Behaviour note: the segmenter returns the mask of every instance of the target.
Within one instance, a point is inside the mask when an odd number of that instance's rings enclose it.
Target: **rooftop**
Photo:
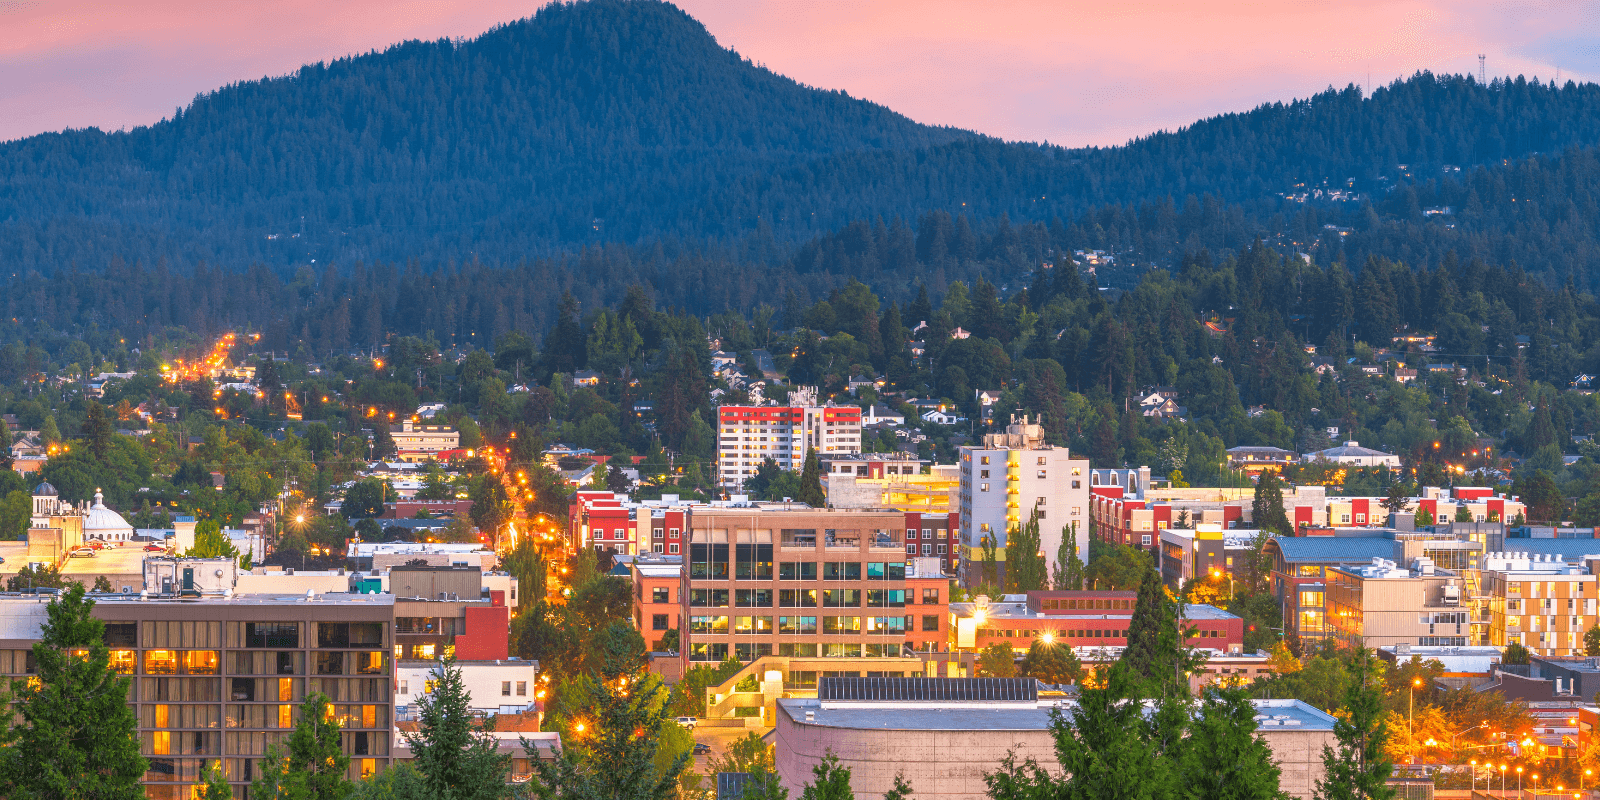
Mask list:
[[[1075,703],[1054,698],[1027,704],[973,702],[899,701],[876,702],[869,705],[851,706],[807,698],[777,700],[780,711],[796,724],[852,729],[927,731],[955,730],[960,731],[1041,731],[1050,728],[1052,710],[1073,708]],[[1299,700],[1251,700],[1257,711],[1257,723],[1264,728],[1289,727],[1307,730],[1331,731],[1335,723],[1332,717]]]

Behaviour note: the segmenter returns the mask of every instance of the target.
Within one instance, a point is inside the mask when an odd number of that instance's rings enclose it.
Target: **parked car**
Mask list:
[[[148,552],[156,552],[165,550],[164,546],[157,544],[148,544],[143,549]]]
[[[702,743],[695,743],[693,750],[693,755],[706,755],[711,753],[711,749],[709,745]]]
[[[688,716],[684,716],[675,718],[676,723],[690,730],[695,730],[698,721],[696,717]]]
[[[80,558],[92,558],[96,556],[96,552],[93,548],[85,547],[84,547],[71,551],[70,556]]]

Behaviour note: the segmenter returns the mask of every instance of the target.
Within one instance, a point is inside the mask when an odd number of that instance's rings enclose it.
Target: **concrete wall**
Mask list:
[[[775,738],[777,773],[792,797],[798,797],[813,775],[812,770],[829,751],[850,771],[852,788],[859,798],[881,797],[891,789],[896,774],[902,774],[919,800],[988,800],[984,774],[998,770],[1002,759],[1011,752],[1019,762],[1031,757],[1054,775],[1062,774],[1054,753],[1054,743],[1048,729],[1014,730],[912,730],[839,728],[793,720],[784,706],[777,707]],[[1322,747],[1335,745],[1332,730],[1279,729],[1262,728],[1263,733],[1281,768],[1280,788],[1290,796],[1309,800],[1323,771]]]
[[[984,774],[996,770],[1009,751],[1020,761],[1031,757],[1054,774],[1061,774],[1053,752],[1053,742],[1047,730],[1002,731],[998,730],[937,731],[848,729],[794,722],[782,706],[778,707],[775,739],[777,772],[791,797],[799,797],[814,768],[830,750],[842,765],[851,769],[851,787],[858,798],[880,798],[892,788],[896,774],[902,774],[918,800],[987,800]]]

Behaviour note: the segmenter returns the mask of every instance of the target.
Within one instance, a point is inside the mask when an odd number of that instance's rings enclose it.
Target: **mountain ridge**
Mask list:
[[[1600,86],[1505,80],[1482,86],[1470,77],[1420,74],[1365,95],[1353,86],[1213,117],[1112,148],[1068,149],[922,125],[875,103],[800,84],[719,45],[702,24],[659,0],[588,0],[551,6],[468,41],[414,41],[204,93],[171,120],[126,132],[68,131],[0,144],[0,250],[14,254],[13,268],[49,274],[72,263],[95,269],[111,261],[293,268],[306,263],[415,262],[431,266],[476,260],[506,264],[602,244],[667,242],[672,249],[727,247],[766,264],[787,260],[802,244],[861,220],[914,220],[936,209],[973,220],[1072,221],[1101,210],[1211,197],[1259,225],[1297,209],[1282,198],[1298,185],[1326,186],[1379,200],[1409,177],[1600,142]]]

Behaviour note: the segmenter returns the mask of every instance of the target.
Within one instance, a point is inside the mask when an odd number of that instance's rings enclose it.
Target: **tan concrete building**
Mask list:
[[[851,772],[852,788],[859,797],[881,797],[891,789],[896,774],[903,775],[917,798],[948,800],[984,800],[988,795],[983,775],[995,771],[1009,752],[1020,761],[1031,758],[1052,774],[1060,774],[1050,730],[1050,711],[1068,703],[1061,698],[1039,697],[1032,679],[854,679],[822,678],[816,699],[778,699],[775,735],[776,771],[791,797],[797,797],[824,756],[830,752]],[[1259,727],[1281,770],[1280,787],[1292,797],[1310,798],[1323,771],[1322,748],[1335,744],[1332,717],[1298,700],[1256,700]]]
[[[1417,557],[1409,569],[1377,557],[1369,565],[1329,567],[1326,579],[1327,622],[1335,638],[1344,643],[1372,648],[1397,645],[1460,647],[1471,643],[1471,609],[1465,597],[1463,577],[1454,572],[1435,568],[1430,558]]]

